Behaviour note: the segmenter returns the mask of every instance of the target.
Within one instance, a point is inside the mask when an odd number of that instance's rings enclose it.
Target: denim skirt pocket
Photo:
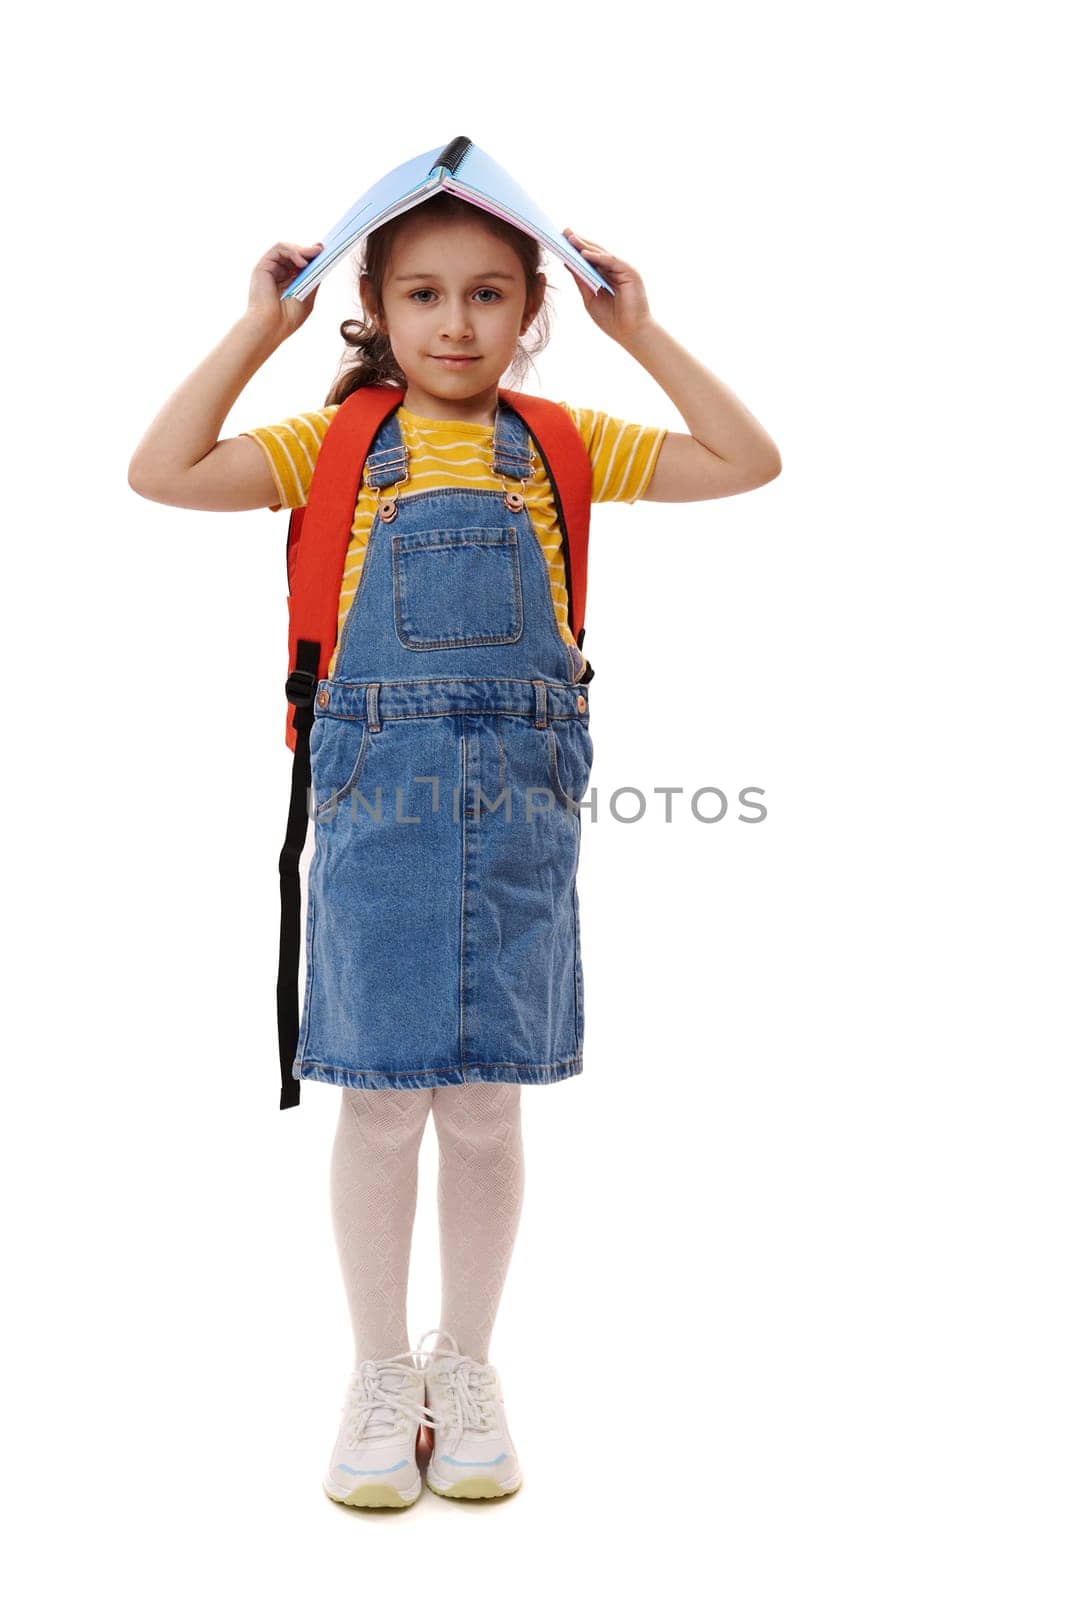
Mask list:
[[[401,644],[412,650],[515,643],[521,636],[523,628],[523,605],[517,529],[513,526],[418,529],[391,537],[395,628]]]
[[[593,742],[587,725],[583,720],[561,718],[551,722],[546,730],[548,782],[556,800],[570,811],[584,796],[589,785],[593,756]]]
[[[313,816],[316,821],[333,812],[357,784],[364,762],[368,740],[368,726],[366,721],[328,715],[315,717],[309,735],[309,754],[313,795]]]

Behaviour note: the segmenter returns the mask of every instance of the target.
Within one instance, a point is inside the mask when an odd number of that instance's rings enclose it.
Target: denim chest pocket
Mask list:
[[[423,529],[392,536],[392,552],[395,628],[401,643],[412,650],[513,643],[521,637],[523,626],[522,590],[517,529],[513,525],[493,528]]]

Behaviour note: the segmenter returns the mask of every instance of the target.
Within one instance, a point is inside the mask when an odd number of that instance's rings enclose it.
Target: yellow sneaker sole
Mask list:
[[[409,1509],[415,1502],[417,1498],[408,1501],[401,1497],[394,1485],[384,1484],[371,1484],[358,1487],[342,1498],[331,1494],[328,1489],[323,1490],[334,1503],[353,1507],[368,1508]]]
[[[462,1480],[447,1488],[437,1488],[427,1479],[427,1485],[431,1491],[441,1497],[458,1498],[489,1498],[504,1497],[518,1492],[522,1486],[521,1482],[512,1489],[502,1489],[495,1480],[488,1477],[472,1477]]]

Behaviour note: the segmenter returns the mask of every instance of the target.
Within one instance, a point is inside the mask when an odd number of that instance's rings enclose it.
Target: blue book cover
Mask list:
[[[537,240],[566,263],[593,289],[604,288],[613,295],[613,287],[569,242],[507,172],[469,139],[460,135],[448,143],[408,160],[382,177],[358,199],[324,237],[322,249],[281,294],[282,300],[292,296],[301,300],[374,229],[444,189],[514,225]]]

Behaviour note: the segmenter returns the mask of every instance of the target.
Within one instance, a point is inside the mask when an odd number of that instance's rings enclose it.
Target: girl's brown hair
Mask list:
[[[541,248],[537,240],[503,220],[449,193],[445,191],[369,233],[355,268],[356,282],[366,273],[378,306],[382,305],[384,281],[396,235],[409,218],[430,214],[441,222],[474,218],[490,232],[509,243],[519,258],[524,274],[527,300],[538,292],[537,274],[541,271]],[[394,355],[387,335],[376,328],[372,322],[349,317],[339,327],[345,343],[355,351],[354,357],[343,361],[324,404],[328,406],[339,404],[358,388],[372,384],[405,388],[408,382]],[[547,284],[542,305],[524,338],[519,340],[513,361],[506,371],[514,376],[508,387],[518,387],[532,364],[532,358],[544,348],[550,336],[550,322],[546,296],[551,287]]]

